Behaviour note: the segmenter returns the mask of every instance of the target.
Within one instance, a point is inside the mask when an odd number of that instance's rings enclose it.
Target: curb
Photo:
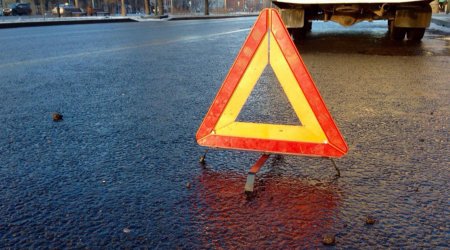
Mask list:
[[[155,20],[166,19],[170,17],[167,15],[149,16],[151,15],[145,15],[138,17],[142,19],[146,20],[144,19],[150,19]]]
[[[432,18],[431,22],[437,25],[443,26],[446,27],[450,27],[450,17],[449,20],[445,20],[438,18]]]
[[[120,19],[102,19],[80,20],[71,20],[49,21],[43,21],[21,22],[0,23],[0,29],[5,28],[10,28],[29,27],[44,26],[65,25],[87,24],[104,23],[110,23],[131,22],[137,22],[137,21],[130,18],[122,18]]]
[[[117,18],[95,19],[88,19],[56,20],[38,21],[8,22],[0,23],[0,29],[9,28],[32,27],[43,26],[66,25],[86,24],[105,23],[112,23],[135,22],[141,22],[137,19],[132,17],[126,18]],[[144,20],[158,20],[173,21],[205,19],[223,19],[228,18],[251,17],[255,17],[259,14],[244,14],[242,15],[223,15],[201,16],[167,16],[169,15],[141,17]]]
[[[192,20],[203,19],[221,19],[230,18],[249,17],[256,17],[260,14],[246,14],[242,15],[220,15],[196,16],[178,16],[170,17],[166,20],[171,21]]]

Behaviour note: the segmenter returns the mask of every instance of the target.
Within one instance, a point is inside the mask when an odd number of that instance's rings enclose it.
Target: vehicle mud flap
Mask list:
[[[407,28],[425,28],[430,26],[432,13],[431,8],[429,5],[418,7],[414,7],[396,10],[394,22],[394,27]]]
[[[300,28],[304,27],[306,22],[305,13],[304,9],[280,9],[280,14],[283,22],[287,28]]]

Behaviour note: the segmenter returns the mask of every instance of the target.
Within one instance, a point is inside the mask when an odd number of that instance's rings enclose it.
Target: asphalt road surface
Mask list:
[[[449,247],[450,151],[449,139],[450,95],[450,36],[448,31],[432,26],[421,43],[391,42],[386,37],[386,22],[363,23],[350,28],[342,28],[332,23],[314,23],[312,32],[306,40],[295,42],[323,98],[350,148],[349,153],[336,161],[341,173],[341,178],[335,178],[335,171],[329,159],[288,156],[272,156],[257,176],[256,197],[248,200],[243,193],[247,170],[258,159],[259,153],[219,150],[208,151],[206,167],[197,163],[204,150],[195,143],[195,133],[256,18],[219,20],[82,25],[6,29],[0,30],[0,248],[54,248],[143,247],[168,249],[181,248],[281,248],[322,248],[324,235],[336,236],[336,248],[360,248],[444,249]],[[239,119],[252,121],[296,123],[272,72],[268,68],[257,84]],[[64,120],[57,122],[51,120],[54,112],[62,113]],[[373,225],[366,224],[368,216],[376,220]]]

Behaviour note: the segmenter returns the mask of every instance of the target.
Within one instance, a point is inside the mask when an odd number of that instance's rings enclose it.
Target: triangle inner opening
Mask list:
[[[300,126],[302,125],[276,76],[270,64],[268,64],[261,75],[242,109],[241,109],[236,121],[241,122],[264,123],[269,124],[276,124]]]

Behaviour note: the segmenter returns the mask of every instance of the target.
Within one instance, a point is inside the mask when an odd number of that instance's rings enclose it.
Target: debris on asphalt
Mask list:
[[[186,183],[186,188],[190,189],[189,188],[191,187],[191,183],[189,182]]]
[[[127,234],[131,232],[132,231],[128,228],[124,228],[123,231],[123,232]]]
[[[58,122],[58,121],[62,121],[63,119],[63,115],[57,112],[56,112],[52,114],[52,117],[53,121]]]
[[[376,219],[371,216],[367,216],[366,219],[366,224],[368,225],[372,225],[376,223]]]
[[[323,241],[322,241],[324,245],[331,246],[335,245],[336,243],[335,236],[330,234],[327,234],[323,236]]]

